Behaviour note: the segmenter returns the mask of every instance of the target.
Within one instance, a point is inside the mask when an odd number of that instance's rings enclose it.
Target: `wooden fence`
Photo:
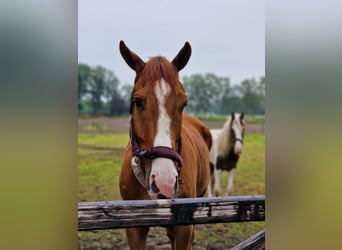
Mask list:
[[[238,222],[265,221],[265,196],[235,196],[233,197],[201,198],[169,199],[161,200],[142,200],[120,201],[90,202],[80,202],[78,205],[78,231],[91,230],[99,230],[146,226],[160,226],[181,225],[198,224],[217,223]],[[250,249],[264,243],[265,236],[265,232],[261,231],[238,245],[236,249]]]
[[[89,202],[80,202],[78,205],[78,230],[94,230],[122,228],[142,226],[160,226],[179,225],[234,222],[263,221],[265,218],[265,196],[236,196],[234,197],[200,198],[190,198],[169,200],[143,200],[121,201]]]

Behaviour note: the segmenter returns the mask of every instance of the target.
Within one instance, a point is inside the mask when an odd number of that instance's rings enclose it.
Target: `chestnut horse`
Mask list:
[[[243,149],[244,129],[245,131],[244,113],[235,113],[233,112],[225,123],[222,129],[214,129],[210,130],[212,134],[213,144],[210,153],[210,164],[211,176],[210,181],[208,187],[208,197],[212,197],[212,188],[214,188],[215,196],[219,196],[220,192],[220,175],[222,170],[228,171],[228,180],[227,189],[225,195],[228,196],[232,195],[234,180],[235,173],[238,161]]]
[[[187,97],[178,76],[178,72],[186,66],[191,54],[191,47],[187,41],[175,58],[170,62],[164,57],[160,56],[152,57],[149,61],[145,62],[127,47],[124,42],[120,40],[120,52],[125,61],[136,73],[135,81],[131,99],[131,105],[130,140],[124,154],[120,178],[120,192],[123,200],[189,198],[203,196],[208,185],[210,173],[209,166],[209,152],[212,141],[209,129],[201,122],[195,118],[182,112],[187,102]],[[191,249],[194,238],[194,225],[167,227],[167,234],[170,240],[172,249]],[[149,227],[126,228],[126,235],[130,249],[145,249]]]

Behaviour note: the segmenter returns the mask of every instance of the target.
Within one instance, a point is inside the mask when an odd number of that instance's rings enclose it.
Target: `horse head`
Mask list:
[[[152,57],[146,62],[128,48],[122,40],[120,43],[120,51],[122,56],[126,62],[136,73],[134,85],[131,98],[131,112],[132,116],[130,134],[131,132],[132,154],[132,166],[142,168],[149,196],[153,199],[158,198],[172,198],[174,195],[178,186],[178,178],[182,162],[181,155],[181,142],[182,114],[187,102],[187,97],[178,76],[178,72],[186,66],[191,54],[191,48],[189,43],[187,42],[171,62],[164,57],[160,56]]]
[[[234,153],[238,155],[239,155],[242,153],[243,145],[244,134],[245,126],[244,117],[244,113],[236,113],[232,112],[231,117],[231,130],[233,135],[232,138],[234,146]]]

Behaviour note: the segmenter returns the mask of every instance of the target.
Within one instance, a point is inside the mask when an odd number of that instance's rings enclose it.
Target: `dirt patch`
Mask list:
[[[129,129],[129,125],[130,117],[116,117],[112,118],[106,117],[101,117],[97,118],[82,118],[78,119],[78,131],[81,133],[128,133]],[[264,133],[265,131],[264,125],[256,124],[246,124],[246,133]],[[211,129],[218,128],[222,128],[224,122],[210,121],[205,121],[206,126]]]
[[[114,152],[116,154],[120,154],[120,155],[124,153],[125,148],[119,147],[106,147],[91,145],[82,144],[78,144],[78,147],[81,148],[96,150],[100,150],[111,151],[111,153]]]
[[[99,117],[97,118],[82,118],[78,119],[78,128],[79,132],[84,133],[127,133],[129,130],[129,123],[130,117],[117,117],[113,118],[105,117]]]
[[[246,133],[264,133],[264,125],[256,124],[247,124],[245,125]],[[224,122],[208,121],[204,121],[204,122],[209,129],[218,129],[223,127]]]
[[[215,250],[228,249],[236,245],[245,240],[245,238],[236,236],[229,229],[229,224],[221,224],[216,226],[210,225],[195,225],[195,237],[193,245],[193,250]],[[99,249],[106,249],[127,250],[129,249],[124,229],[118,229],[114,230],[94,231],[83,232],[79,232],[79,245],[78,249],[86,250]],[[166,235],[166,229],[161,227],[151,227],[147,239],[147,250],[165,250],[172,249],[168,238]],[[264,249],[264,245],[259,247],[250,249],[257,250]],[[207,237],[204,239],[198,239],[201,233]],[[221,227],[221,231],[217,229]]]

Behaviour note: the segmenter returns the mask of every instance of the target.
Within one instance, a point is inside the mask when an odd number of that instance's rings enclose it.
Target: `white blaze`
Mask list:
[[[166,99],[170,95],[171,91],[170,86],[162,79],[155,85],[155,94],[158,101],[158,111],[159,115],[157,123],[156,135],[154,139],[154,143],[153,146],[161,146],[172,147],[171,138],[171,134],[170,130],[171,120],[167,112],[165,105]],[[150,178],[150,184],[155,181],[160,193],[170,198],[173,196],[174,188],[176,180],[176,177],[178,174],[175,168],[172,160],[165,158],[157,158],[152,161],[152,166]],[[157,195],[150,190],[149,194],[152,198]]]
[[[158,101],[158,105],[159,115],[157,125],[157,130],[156,135],[154,141],[154,146],[164,146],[171,147],[170,122],[171,123],[170,117],[168,116],[165,105],[165,102],[167,98],[170,94],[170,88],[168,84],[162,78],[159,84],[157,83],[155,87],[155,93]]]

